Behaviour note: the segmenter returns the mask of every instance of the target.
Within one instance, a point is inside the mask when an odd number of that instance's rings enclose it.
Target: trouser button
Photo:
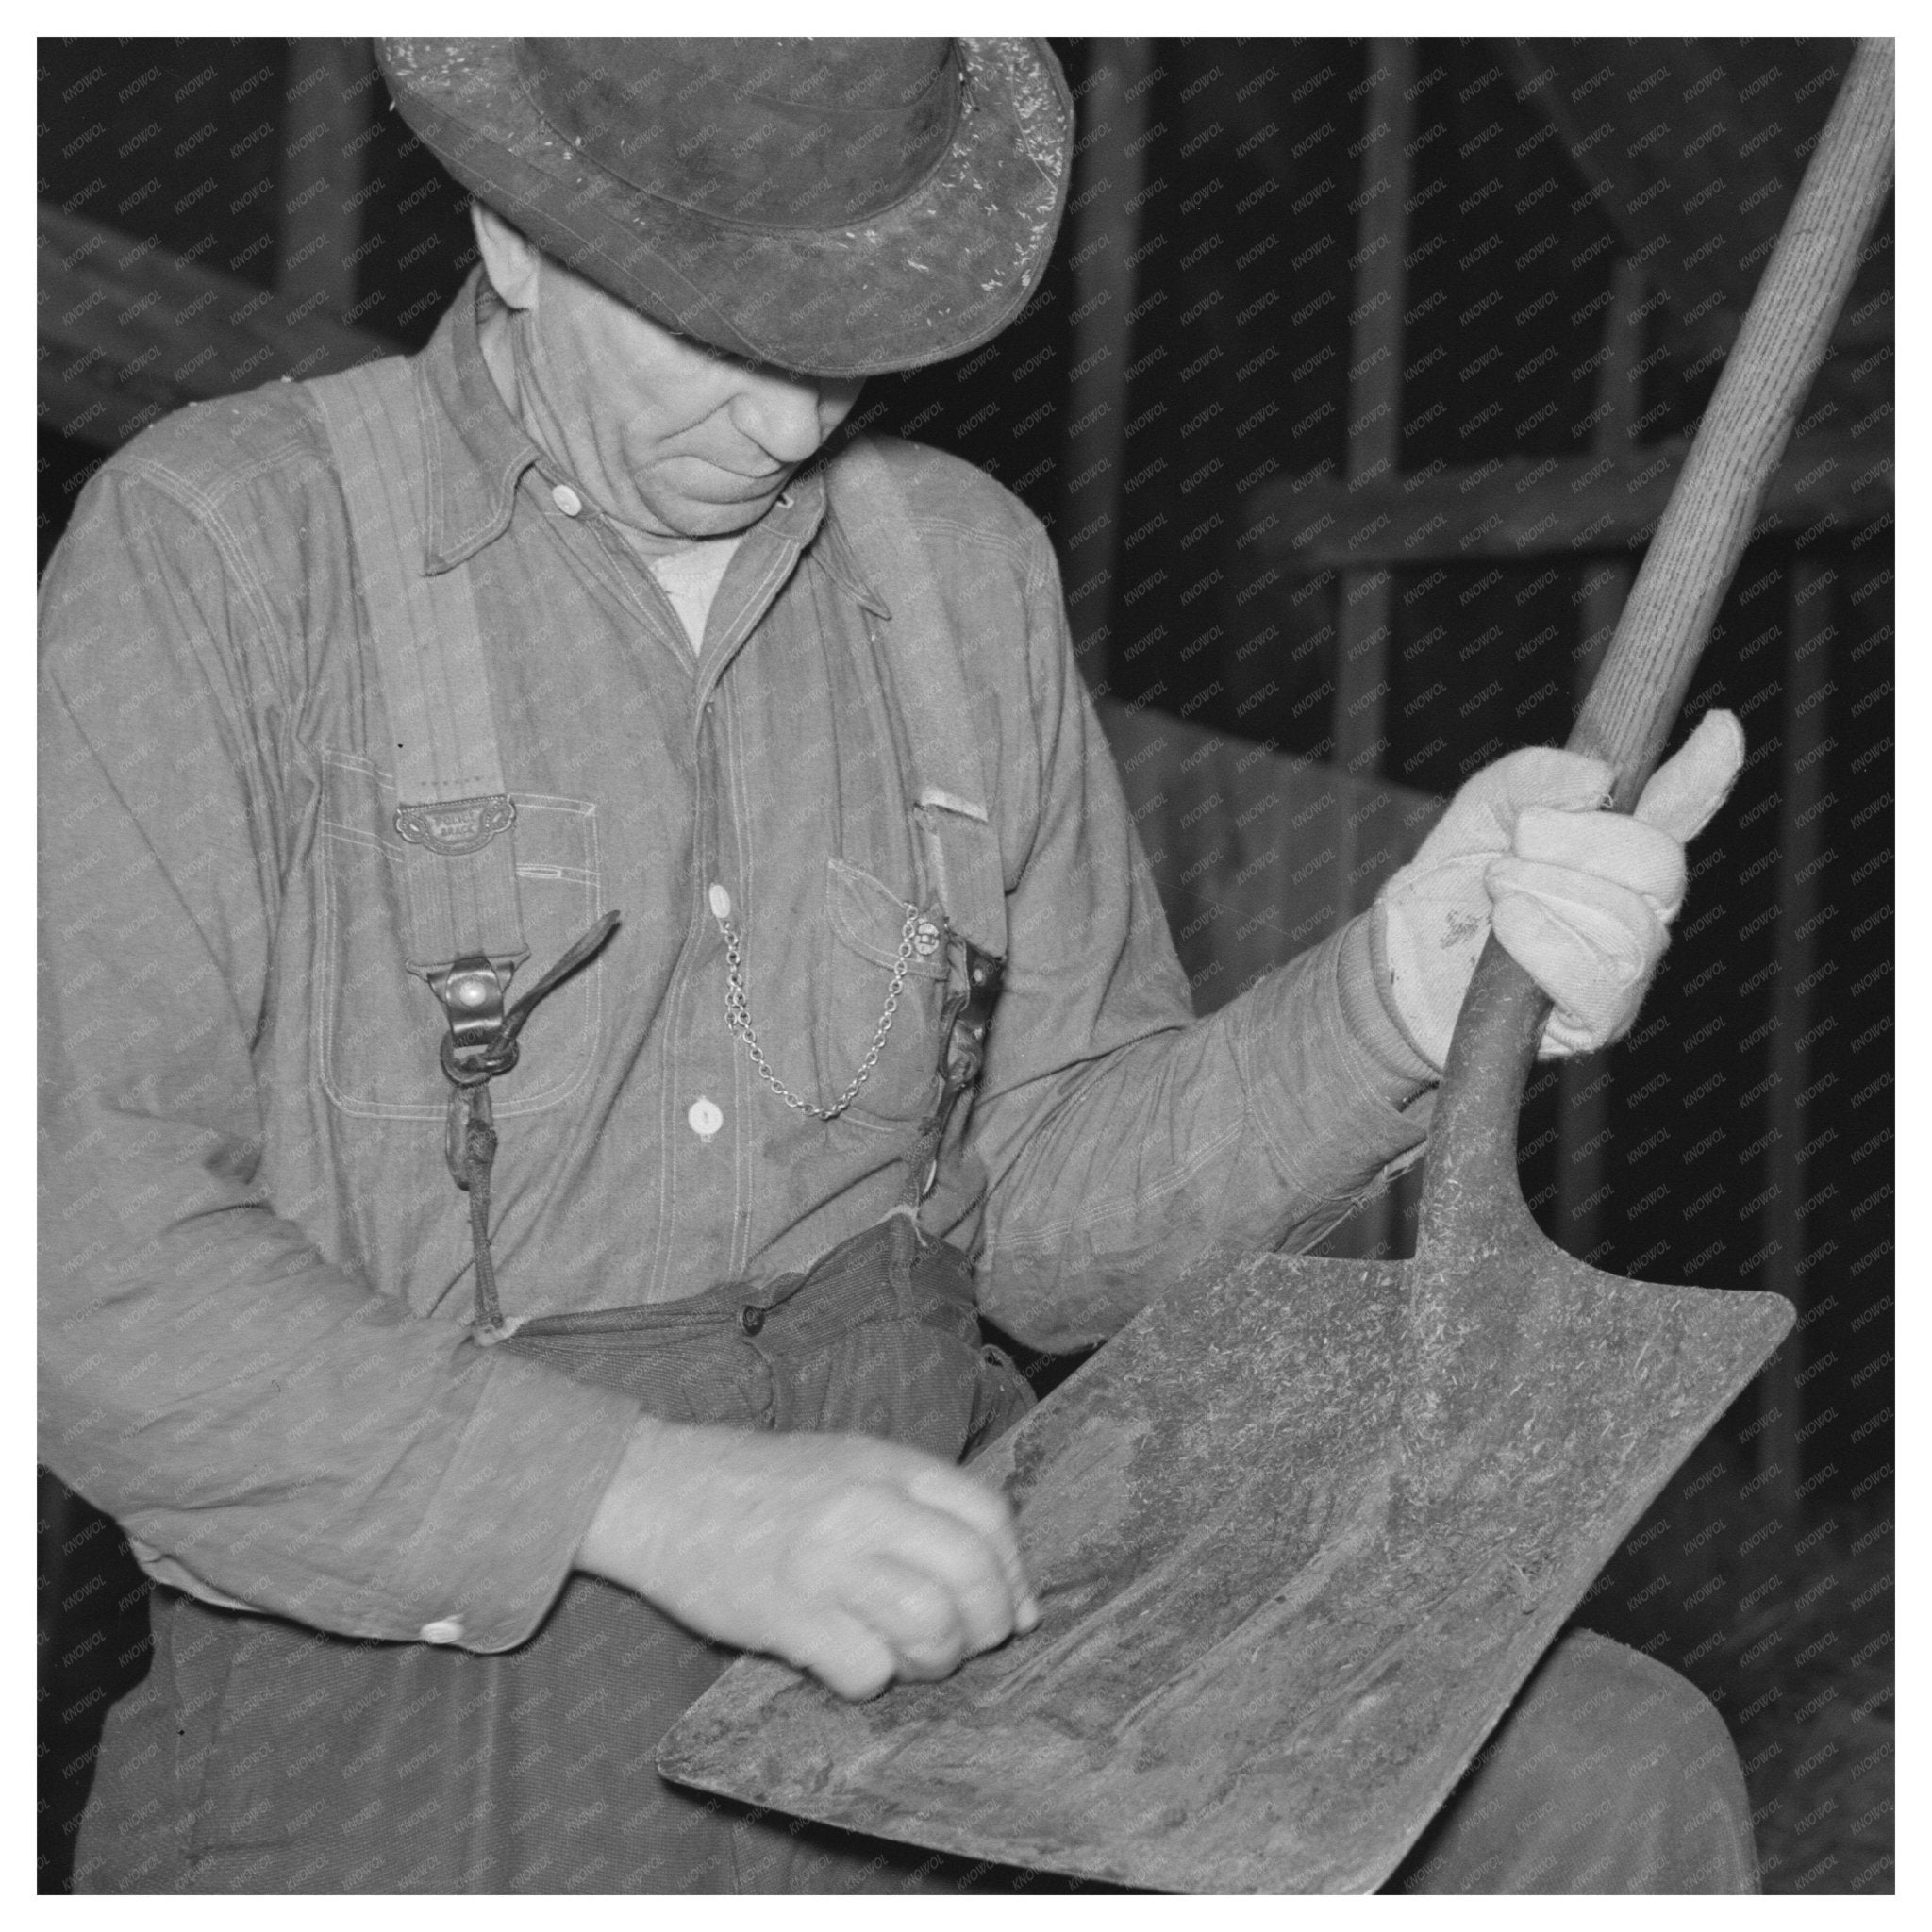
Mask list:
[[[755,1336],[759,1333],[765,1324],[766,1310],[755,1305],[747,1304],[741,1309],[739,1319],[741,1329],[748,1336]]]

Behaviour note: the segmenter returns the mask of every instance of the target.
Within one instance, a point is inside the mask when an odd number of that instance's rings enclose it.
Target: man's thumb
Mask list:
[[[1707,712],[1681,749],[1651,776],[1633,816],[1686,843],[1707,824],[1729,793],[1742,766],[1745,745],[1743,731],[1734,713],[1720,709]]]

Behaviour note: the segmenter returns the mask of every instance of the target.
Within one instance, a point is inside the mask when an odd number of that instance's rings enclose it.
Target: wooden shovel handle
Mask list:
[[[1851,286],[1862,245],[1890,189],[1892,172],[1894,42],[1888,38],[1861,42],[1622,615],[1614,639],[1570,739],[1570,748],[1603,758],[1617,771],[1617,808],[1628,811],[1657,764]]]
[[[1604,758],[1614,770],[1614,808],[1629,812],[1657,764],[1854,278],[1859,252],[1890,190],[1892,173],[1894,43],[1890,38],[1861,41],[1620,620],[1615,635],[1569,741],[1569,748]],[[1438,1104],[1422,1213],[1423,1242],[1444,1240],[1462,1214],[1507,1197],[1526,1223],[1516,1174],[1515,1125],[1522,1091],[1551,1003],[1491,936],[1481,957],[1458,1020]]]

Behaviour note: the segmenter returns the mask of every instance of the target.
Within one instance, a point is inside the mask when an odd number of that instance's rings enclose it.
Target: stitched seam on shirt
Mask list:
[[[488,478],[477,519],[465,530],[438,545],[425,531],[425,563],[433,559],[448,569],[458,568],[507,533],[514,518],[518,487],[525,471],[539,463],[533,449],[506,459],[496,475]],[[431,509],[428,531],[441,530],[453,519],[441,444],[434,435],[427,439]]]
[[[189,480],[141,458],[122,458],[124,472],[147,482],[201,526],[229,567],[248,607],[252,609],[259,635],[277,661],[272,667],[284,691],[293,691],[293,656],[279,634],[266,591],[240,537],[223,515],[218,500]],[[270,466],[263,464],[251,474],[260,474]],[[234,494],[233,490],[224,490],[223,498]]]
[[[713,693],[721,689],[723,678],[769,615],[786,578],[797,568],[802,547],[786,538],[777,553],[769,561],[765,572],[749,590],[739,607],[739,613],[720,634],[719,646],[702,655],[692,649],[679,649],[678,656],[691,670],[700,688],[708,677]],[[646,567],[643,573],[670,609],[671,600],[653,572]],[[759,614],[746,622],[745,613],[756,611]]]
[[[908,519],[912,527],[921,532],[941,532],[997,550],[1012,562],[1025,562],[1027,546],[1024,538],[947,518],[921,513]]]
[[[312,415],[299,423],[290,422],[280,439],[250,457],[233,443],[223,445],[218,479],[211,488],[203,486],[182,471],[168,467],[140,448],[124,449],[111,458],[108,473],[136,473],[155,481],[177,486],[205,505],[211,513],[219,514],[223,504],[265,475],[287,466],[291,458],[315,458],[319,471],[333,474],[322,459],[318,443],[320,426]]]
[[[1030,599],[1045,590],[1057,574],[1057,564],[1043,528],[1035,525],[1027,542],[1028,569],[1024,587],[1024,594]],[[1063,598],[1058,600],[1062,616],[1065,608]]]
[[[804,558],[869,615],[890,615],[890,608],[881,593],[872,585],[851,554],[851,541],[834,513],[822,520],[820,529],[803,550]]]
[[[792,572],[800,554],[795,547],[787,547],[772,558],[765,572],[746,595],[741,607],[741,612],[758,609],[763,605],[759,617],[747,625],[731,646],[724,647],[721,638],[721,648],[729,648],[733,653],[745,642],[769,612],[770,607],[765,601],[767,591]]]
[[[746,908],[754,904],[755,849],[745,828],[752,823],[749,798],[745,788],[741,723],[735,703],[724,707],[724,762],[730,778],[734,808],[730,822]],[[742,1274],[749,1264],[755,1202],[741,1165],[734,1161],[732,1229],[728,1261],[733,1274]],[[738,1049],[741,1043],[727,1033],[724,1050],[730,1053],[736,1089],[742,1074],[741,1111],[732,1124],[734,1153],[747,1147],[750,1109],[757,1105],[763,1084],[751,1078],[752,1065]],[[713,824],[714,840],[722,849],[721,825]],[[749,909],[744,909],[740,918],[749,924]]]

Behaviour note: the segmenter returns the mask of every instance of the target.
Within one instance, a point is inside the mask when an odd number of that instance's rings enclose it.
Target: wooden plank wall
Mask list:
[[[396,343],[349,323],[365,224],[364,163],[380,81],[366,41],[324,37],[291,43],[281,130],[282,214],[275,288],[268,290],[142,240],[42,202],[37,208],[38,414],[41,427],[110,450],[172,409],[276,379],[322,375],[396,351]]]

